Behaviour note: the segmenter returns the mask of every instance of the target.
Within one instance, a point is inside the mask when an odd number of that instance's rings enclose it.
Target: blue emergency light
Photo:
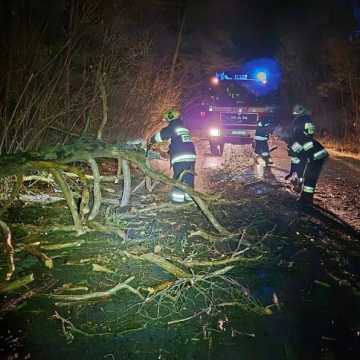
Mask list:
[[[242,72],[249,74],[249,77],[256,79],[256,81],[248,82],[244,82],[243,85],[245,87],[251,92],[257,96],[264,96],[278,89],[280,84],[281,78],[281,71],[280,67],[278,63],[275,59],[271,58],[260,58],[249,61],[242,66]]]
[[[227,71],[217,72],[212,81],[215,86],[221,81],[235,81],[240,83],[250,91],[258,96],[262,96],[278,89],[281,77],[281,73],[279,65],[276,60],[269,58],[262,58],[258,59],[255,59],[244,64],[239,68],[235,70],[233,69]]]
[[[263,84],[266,84],[267,82],[267,73],[264,71],[257,71],[255,75],[255,79]]]

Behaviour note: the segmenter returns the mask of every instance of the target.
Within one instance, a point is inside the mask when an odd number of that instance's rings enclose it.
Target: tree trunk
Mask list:
[[[171,87],[171,83],[172,84],[175,72],[177,60],[179,55],[182,38],[183,31],[186,17],[186,2],[188,1],[185,1],[182,15],[181,22],[177,36],[175,51],[173,56],[170,74],[169,81]]]

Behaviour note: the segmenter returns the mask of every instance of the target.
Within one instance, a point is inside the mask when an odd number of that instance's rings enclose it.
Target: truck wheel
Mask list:
[[[210,142],[210,146],[211,154],[215,156],[219,156],[220,154],[219,149],[219,145],[214,143]]]
[[[215,156],[222,156],[224,148],[224,143],[219,143],[221,144],[215,143],[211,143],[210,141],[210,146],[211,154]]]
[[[219,152],[219,156],[222,156],[223,155],[224,147],[224,143],[220,143],[218,146]]]

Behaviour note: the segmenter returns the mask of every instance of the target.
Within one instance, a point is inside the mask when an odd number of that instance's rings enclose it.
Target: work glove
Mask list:
[[[298,178],[297,176],[291,180],[292,188],[293,186],[293,191],[296,193],[300,193],[302,192],[303,184],[303,178]]]

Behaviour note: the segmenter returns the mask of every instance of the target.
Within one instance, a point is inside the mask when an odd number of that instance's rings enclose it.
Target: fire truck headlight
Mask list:
[[[219,80],[218,77],[214,76],[216,77],[212,77],[211,79],[211,83],[214,85],[218,85],[219,84]]]
[[[218,128],[211,128],[209,132],[209,134],[211,137],[215,137],[220,136],[220,129]]]

